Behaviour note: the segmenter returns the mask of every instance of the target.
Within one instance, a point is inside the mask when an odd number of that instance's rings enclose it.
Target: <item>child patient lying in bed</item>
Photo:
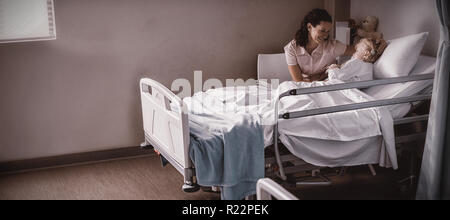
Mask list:
[[[361,81],[373,79],[373,64],[382,54],[387,46],[387,43],[383,39],[379,39],[363,38],[355,47],[356,51],[350,60],[340,66],[335,64],[329,66],[327,70],[329,80],[338,79],[345,82]]]

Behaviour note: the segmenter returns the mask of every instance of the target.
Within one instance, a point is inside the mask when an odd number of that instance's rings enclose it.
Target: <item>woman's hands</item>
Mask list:
[[[338,66],[336,64],[332,64],[331,66],[326,66],[321,69],[320,73],[311,75],[309,79],[308,77],[308,81],[304,80],[306,79],[302,80],[306,82],[323,81],[328,78],[328,76],[327,69],[328,69],[332,66],[334,65]]]
[[[302,77],[302,73],[299,66],[297,65],[289,65],[288,68],[290,73],[293,80],[293,81],[297,82],[304,81],[304,78]]]
[[[309,75],[310,76],[306,77],[308,75],[303,76],[303,74],[300,69],[298,65],[287,66],[289,67],[289,70],[293,79],[293,81],[298,82],[303,81],[301,82],[306,82],[323,81],[328,78],[328,75],[327,70],[333,68],[340,68],[339,65],[333,64],[332,65],[323,67],[320,72],[320,73]]]
[[[324,72],[323,72],[319,74],[315,74],[311,76],[310,82],[319,81],[323,81],[328,78],[328,73]]]
[[[315,74],[311,75],[308,77],[304,77],[302,81],[305,82],[306,82],[323,81],[328,78],[328,73],[326,71],[327,68],[325,66],[321,71],[320,73]]]

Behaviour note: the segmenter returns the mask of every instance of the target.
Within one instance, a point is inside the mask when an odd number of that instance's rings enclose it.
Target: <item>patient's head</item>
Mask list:
[[[387,42],[382,39],[364,38],[355,46],[356,51],[354,55],[357,58],[361,60],[366,62],[375,63],[377,60],[382,54],[387,46]]]

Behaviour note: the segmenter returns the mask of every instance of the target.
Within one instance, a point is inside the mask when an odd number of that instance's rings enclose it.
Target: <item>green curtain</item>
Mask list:
[[[450,108],[449,104],[450,70],[450,54],[449,27],[450,23],[449,0],[436,0],[436,6],[441,26],[441,37],[439,50],[437,56],[438,60],[437,62],[434,83],[433,94],[430,111],[430,118],[428,124],[427,138],[425,145],[416,198],[420,200],[429,200],[450,199]]]

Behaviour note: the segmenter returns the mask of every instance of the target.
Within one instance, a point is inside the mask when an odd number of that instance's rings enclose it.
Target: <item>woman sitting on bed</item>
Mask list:
[[[345,82],[361,81],[373,79],[373,65],[376,61],[382,54],[387,46],[387,43],[382,39],[376,39],[364,38],[355,46],[356,50],[351,59],[345,63],[341,66],[334,64],[328,67],[327,72],[330,80],[334,79],[338,79]]]
[[[336,62],[336,57],[343,55],[351,56],[355,50],[353,46],[347,46],[339,41],[330,39],[329,36],[332,25],[332,18],[326,10],[320,9],[314,9],[306,15],[301,24],[300,28],[297,32],[294,39],[284,48],[289,71],[294,82],[302,82],[322,81],[327,78],[326,67]]]

